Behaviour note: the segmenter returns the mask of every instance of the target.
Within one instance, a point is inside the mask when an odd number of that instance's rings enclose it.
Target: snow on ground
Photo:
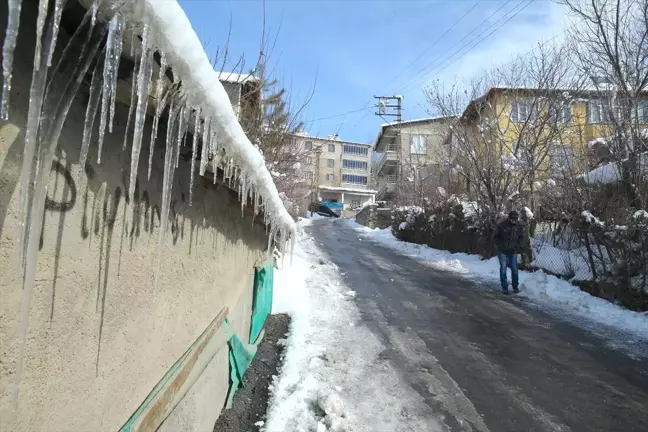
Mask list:
[[[520,271],[520,283],[521,295],[535,300],[560,304],[572,310],[584,318],[645,339],[648,334],[648,314],[631,311],[582,291],[567,281],[548,274],[540,270],[535,272]],[[499,263],[496,257],[488,260],[481,260],[479,256],[434,249],[427,246],[399,241],[391,234],[391,228],[374,230],[358,224],[354,221],[346,221],[347,225],[368,238],[399,253],[410,257],[438,269],[456,272],[476,278],[491,280],[499,284]]]
[[[289,313],[293,317],[286,341],[285,358],[278,377],[273,380],[267,420],[261,429],[268,432],[324,431],[430,431],[445,430],[436,420],[420,414],[428,409],[422,398],[399,379],[398,375],[390,363],[379,355],[385,348],[376,336],[361,323],[359,312],[354,301],[356,293],[344,285],[339,269],[320,252],[314,241],[300,229],[291,265],[287,256],[283,268],[275,273],[273,313]],[[300,221],[300,225],[313,223],[308,219]]]

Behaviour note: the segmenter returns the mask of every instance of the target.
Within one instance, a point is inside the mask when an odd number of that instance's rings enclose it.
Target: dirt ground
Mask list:
[[[258,348],[257,353],[252,363],[244,375],[242,387],[238,389],[234,396],[232,409],[223,410],[214,427],[214,432],[240,432],[257,431],[261,428],[257,424],[265,419],[269,395],[269,386],[272,380],[272,376],[277,374],[277,370],[280,364],[284,346],[276,342],[286,336],[291,318],[285,314],[269,315],[264,327],[265,335]]]

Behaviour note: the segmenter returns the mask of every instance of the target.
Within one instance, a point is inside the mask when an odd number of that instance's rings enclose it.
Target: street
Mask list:
[[[362,239],[341,221],[318,221],[305,229],[329,258],[338,266],[347,286],[357,292],[356,302],[365,325],[388,347],[382,355],[398,370],[401,379],[425,400],[430,416],[440,417],[453,430],[508,431],[648,431],[648,362],[646,358],[613,348],[600,336],[529,305],[522,298],[501,296],[495,286],[476,286],[480,283],[457,274],[437,270]]]

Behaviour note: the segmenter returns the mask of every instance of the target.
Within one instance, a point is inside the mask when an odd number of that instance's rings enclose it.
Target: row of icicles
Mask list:
[[[19,347],[14,398],[16,412],[24,359],[30,307],[36,272],[39,240],[43,224],[49,173],[68,111],[86,75],[90,74],[90,88],[82,138],[77,180],[81,180],[86,164],[96,118],[98,113],[97,163],[101,163],[105,131],[113,132],[118,74],[126,31],[132,31],[131,56],[135,61],[130,107],[122,149],[126,151],[129,132],[132,124],[131,162],[128,195],[132,208],[149,97],[153,81],[154,61],[154,36],[146,25],[129,28],[127,20],[115,9],[107,11],[111,16],[99,16],[99,0],[95,1],[66,47],[56,66],[51,70],[65,0],[55,0],[53,13],[48,12],[49,0],[39,0],[36,42],[19,190],[19,218],[21,226],[20,263],[24,270],[23,290],[18,333]],[[168,112],[166,130],[161,218],[158,253],[158,271],[167,228],[174,172],[179,164],[181,147],[187,145],[188,135],[192,134],[189,203],[193,201],[193,184],[199,141],[201,145],[199,173],[204,176],[210,159],[215,183],[219,167],[224,171],[223,179],[238,188],[242,211],[249,198],[253,202],[255,215],[264,210],[264,201],[249,178],[226,153],[223,143],[217,139],[219,126],[209,117],[201,117],[201,107],[188,106],[179,81],[167,85],[165,75],[167,64],[164,53],[160,53],[159,71],[155,81],[154,95],[156,103],[149,146],[148,175],[150,179],[159,125],[163,112]],[[8,21],[3,49],[3,85],[0,103],[0,117],[5,121],[9,116],[9,101],[14,52],[18,36],[21,0],[9,0]],[[285,235],[265,210],[264,219],[268,232],[268,254],[276,240],[283,250]],[[134,42],[140,39],[140,46],[136,48]],[[108,26],[102,22],[106,18]]]

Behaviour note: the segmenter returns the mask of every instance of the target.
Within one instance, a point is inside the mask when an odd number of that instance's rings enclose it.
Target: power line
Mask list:
[[[352,110],[347,112],[334,115],[326,117],[318,118],[306,121],[305,124],[317,122],[315,121],[321,121],[344,116],[362,111],[372,107],[370,103],[359,109]]]
[[[483,39],[479,41],[464,54],[464,55],[471,50],[486,40],[491,35],[505,24],[517,15],[522,12],[523,9],[530,5],[533,0],[532,0],[508,20],[488,35]],[[439,73],[446,69],[451,65],[461,58],[461,56],[446,65],[441,69],[435,72]],[[549,42],[557,38],[560,35],[557,35],[546,42]],[[534,52],[535,48],[531,50],[530,49],[529,53]],[[565,30],[562,34],[568,30]]]
[[[438,73],[446,69],[451,65],[455,63],[466,55],[475,48],[485,41],[496,32],[518,15],[535,0],[528,0],[527,4],[521,3],[512,9],[490,27],[471,40],[466,44],[454,52],[450,56],[427,71],[427,73],[419,77],[409,84],[408,88],[421,82],[425,77],[434,72]],[[484,37],[478,40],[477,39],[485,33],[496,24],[504,19],[516,9],[519,9],[512,15],[511,15]],[[468,49],[457,57],[452,60],[454,56],[462,51],[466,46]],[[477,40],[477,42],[471,46],[469,44]],[[447,61],[451,61],[444,66],[443,66]],[[443,67],[439,70],[442,65]]]
[[[445,36],[454,28],[471,12],[480,4],[482,0],[479,0],[470,8],[442,34],[435,40],[415,59],[411,63],[401,70],[401,72],[384,86],[386,88],[400,77],[406,70],[412,66],[426,54],[432,48],[438,44],[442,39]]]
[[[456,42],[449,48],[435,58],[415,74],[414,78],[406,88],[419,83],[420,79],[428,75],[431,70],[438,66],[438,61],[443,58],[462,42],[475,32],[485,23],[486,23],[494,16],[509,4],[513,0],[508,0],[485,19],[480,25],[476,27]],[[487,27],[480,33],[478,34],[447,57],[451,58],[474,41],[494,27],[501,21],[506,18],[509,14],[523,3],[520,3],[506,13],[496,21]],[[448,60],[442,60],[442,63]]]
[[[440,63],[436,62],[476,31],[486,22],[514,0],[507,0],[505,3],[492,13],[479,25],[465,35],[446,51],[438,56],[421,69],[415,75],[415,79],[408,84],[402,91],[407,91],[413,86],[417,85],[421,80],[431,72],[436,70],[468,46],[469,48],[459,56],[443,67],[440,71],[443,71],[467,54],[473,49],[482,43],[507,23],[518,15],[532,3],[539,0],[523,0],[517,5],[506,13],[491,25],[486,28],[480,33],[458,49]],[[450,31],[470,13],[482,0],[478,0],[473,6],[423,52],[421,55],[407,66],[394,78],[387,85],[392,83],[434,46]],[[372,105],[370,100],[366,105],[361,108],[330,116],[310,120],[305,122],[307,124],[330,119],[342,117],[352,114],[367,110],[361,118],[356,124],[363,119],[370,113],[368,110]],[[491,29],[491,31],[486,36],[477,41],[474,45],[470,46],[470,44],[478,39]],[[499,22],[503,22],[500,25],[493,29]],[[560,35],[556,35],[552,40]],[[519,9],[512,15],[510,14]],[[423,72],[422,76],[419,75]]]
[[[407,66],[400,71],[397,76],[390,80],[384,87],[388,86],[398,79],[405,71],[419,60],[432,48],[441,41],[443,37],[449,33],[454,28],[471,12],[480,4],[482,0],[479,0],[470,8],[441,35],[431,44],[414,60]],[[343,113],[321,118],[306,121],[305,124],[313,123],[317,121],[321,121],[345,116],[368,109],[371,105],[371,100],[363,107]],[[369,114],[368,110],[356,123],[356,124],[363,119]],[[511,1],[513,0],[508,0],[507,3]],[[500,8],[495,13],[502,9]],[[487,20],[491,17],[489,16]]]

